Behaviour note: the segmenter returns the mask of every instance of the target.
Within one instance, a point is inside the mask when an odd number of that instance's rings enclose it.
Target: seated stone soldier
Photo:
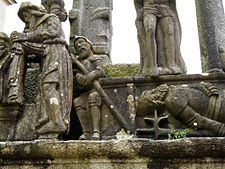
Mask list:
[[[75,109],[83,130],[83,134],[78,139],[85,140],[89,139],[96,140],[100,140],[101,136],[100,127],[100,112],[99,107],[101,104],[101,99],[99,95],[95,89],[93,89],[92,85],[93,81],[98,79],[104,76],[104,72],[102,68],[102,64],[101,59],[93,55],[93,50],[92,43],[86,38],[82,36],[76,36],[74,43],[75,48],[79,56],[77,58],[84,66],[90,73],[85,76],[78,68],[75,77],[75,84],[76,86],[75,91],[76,93],[74,101],[74,105]]]
[[[225,105],[225,98],[217,88],[217,87],[209,83],[203,83],[203,82],[198,85],[190,86],[169,86],[165,84],[161,85],[154,89],[145,91],[142,94],[139,99],[136,120],[137,128],[139,128],[143,125],[141,121],[147,115],[155,110],[161,111],[166,110],[172,116],[177,119],[188,127],[191,127],[197,129],[207,130],[217,136],[225,136],[225,115],[224,111]]]

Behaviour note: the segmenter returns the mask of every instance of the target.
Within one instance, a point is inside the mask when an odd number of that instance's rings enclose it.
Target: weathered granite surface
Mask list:
[[[221,64],[220,55],[220,48],[225,49],[225,27],[224,12],[222,0],[208,0],[200,1],[202,0],[197,0],[195,1],[196,5],[196,9],[198,25],[201,54],[202,68],[204,73],[205,72],[222,71]]]
[[[72,47],[75,35],[81,35],[86,37],[93,43],[94,51],[95,54],[100,55],[104,58],[110,58],[111,45],[112,29],[112,0],[78,0],[73,2],[73,8],[69,13],[69,17],[71,25],[70,44]],[[73,51],[73,46],[72,48]]]
[[[0,164],[3,169],[19,168],[23,169],[27,168],[32,169],[38,169],[42,168],[49,169],[71,168],[82,169],[128,169],[132,168],[137,169],[164,169],[168,168],[179,169],[195,169],[193,168],[203,169],[207,168],[220,169],[224,168],[225,148],[225,138],[193,138],[189,139],[155,141],[147,139],[133,139],[129,140],[125,139],[105,141],[66,141],[66,142],[50,140],[48,141],[38,140],[31,142],[0,142]]]
[[[161,76],[157,78],[137,78],[132,76],[125,78],[108,78],[100,79],[100,81],[107,94],[116,106],[126,120],[130,126],[131,134],[134,134],[136,111],[136,102],[138,98],[144,90],[152,89],[161,84],[166,83],[169,85],[190,84],[197,84],[203,81],[205,82],[209,82],[217,86],[224,93],[225,87],[224,89],[225,74],[221,73],[214,73],[210,74],[187,75],[171,76]],[[16,140],[32,140],[35,122],[36,115],[34,110],[35,108],[33,104],[28,104],[30,105],[26,105],[23,113],[18,120],[16,130],[17,131],[15,137]],[[101,130],[103,139],[111,139],[116,137],[116,135],[121,133],[121,128],[119,124],[113,118],[111,114],[104,104],[101,108],[102,112],[101,117]],[[68,136],[62,136],[62,139],[69,140],[73,139],[77,139],[81,133],[81,128],[75,111],[71,111],[71,121],[70,132]],[[34,98],[30,98],[30,101],[34,100]],[[36,89],[34,88],[30,86],[31,89]],[[154,137],[154,131],[153,133],[153,139]],[[167,137],[167,134],[164,136]],[[32,123],[29,122],[32,121]]]

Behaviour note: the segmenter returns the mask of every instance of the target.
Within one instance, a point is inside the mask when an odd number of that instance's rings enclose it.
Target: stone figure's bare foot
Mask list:
[[[37,133],[41,134],[46,133],[62,133],[66,131],[66,126],[63,124],[53,124],[51,121],[49,122],[41,127],[41,128],[37,130]]]
[[[176,66],[172,66],[173,67],[170,67],[171,72],[172,70],[172,74],[176,75],[177,74],[182,74],[182,72],[180,68]]]
[[[158,70],[159,71],[159,75],[168,75],[172,74],[172,71],[167,68],[159,67]]]
[[[158,68],[153,68],[150,73],[150,76],[153,77],[158,77],[159,76],[159,72]]]
[[[141,77],[155,77],[159,76],[159,73],[158,68],[152,68],[154,69],[146,68],[142,68],[141,70],[140,68],[137,75]]]

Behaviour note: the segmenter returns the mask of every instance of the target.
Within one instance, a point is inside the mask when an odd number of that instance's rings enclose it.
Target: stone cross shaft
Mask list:
[[[225,21],[223,5],[222,0],[197,0],[195,1],[196,5],[197,19],[198,25],[200,44],[201,54],[202,66],[203,72],[217,72],[222,70],[220,58],[220,49],[224,50],[225,48]]]

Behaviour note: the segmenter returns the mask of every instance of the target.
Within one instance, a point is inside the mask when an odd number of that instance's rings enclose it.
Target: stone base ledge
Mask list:
[[[217,169],[225,167],[225,138],[186,138],[188,139],[170,140],[161,140],[157,141],[146,139],[115,140],[103,141],[65,141],[43,140],[30,141],[4,142],[0,142],[0,165],[4,168],[16,168],[20,166],[22,168],[38,168],[46,166],[46,168],[57,168],[64,167],[62,168],[91,169],[111,169],[118,168],[125,169],[130,168],[135,169],[154,168],[166,168],[164,167],[173,168],[203,168],[209,166],[212,168]]]

